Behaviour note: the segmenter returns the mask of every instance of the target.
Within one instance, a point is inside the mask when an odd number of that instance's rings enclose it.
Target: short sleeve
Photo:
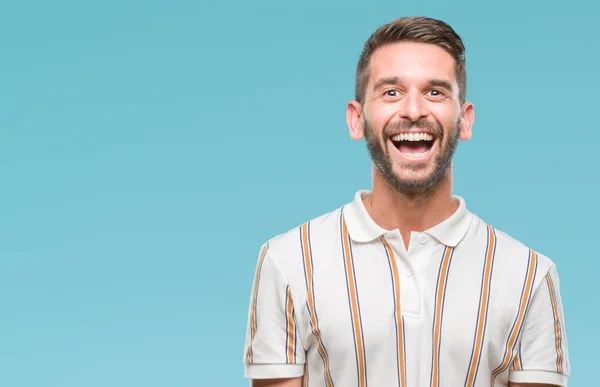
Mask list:
[[[567,379],[570,374],[570,366],[563,308],[560,292],[558,273],[554,264],[546,274],[534,295],[527,313],[517,354],[511,368],[509,379],[513,382],[528,383],[543,383],[563,386],[567,386]]]
[[[304,372],[305,352],[299,339],[292,292],[288,283],[277,263],[268,244],[262,247],[259,257],[252,288],[248,315],[244,355],[245,378],[254,379],[277,378],[290,378],[302,376]]]

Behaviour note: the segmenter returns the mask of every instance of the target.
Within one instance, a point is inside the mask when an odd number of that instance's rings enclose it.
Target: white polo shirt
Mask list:
[[[312,387],[392,387],[508,386],[508,381],[546,383],[566,386],[570,367],[557,269],[551,260],[484,222],[466,208],[463,198],[456,196],[460,203],[458,210],[447,220],[424,232],[412,232],[407,252],[398,230],[383,230],[369,217],[361,198],[369,191],[358,191],[352,202],[271,239],[261,249],[251,296],[244,359],[246,377],[251,379],[298,377],[304,375],[304,385]]]

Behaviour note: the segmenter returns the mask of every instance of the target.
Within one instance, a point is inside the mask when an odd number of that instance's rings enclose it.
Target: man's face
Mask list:
[[[404,42],[381,47],[371,57],[369,78],[360,120],[352,137],[366,138],[367,146],[374,164],[381,175],[397,192],[408,194],[417,194],[429,191],[447,176],[450,171],[452,160],[459,138],[469,139],[472,119],[472,107],[468,103],[462,108],[459,99],[459,90],[455,74],[455,62],[451,55],[438,46],[420,43]],[[461,122],[461,117],[469,122]]]

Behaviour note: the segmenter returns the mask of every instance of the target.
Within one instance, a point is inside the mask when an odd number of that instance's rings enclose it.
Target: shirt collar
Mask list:
[[[355,241],[360,243],[369,242],[391,231],[383,228],[376,224],[372,219],[364,206],[363,199],[371,191],[365,190],[361,190],[355,193],[353,201],[344,206],[343,211],[346,224],[350,237]],[[459,200],[459,207],[451,216],[440,223],[423,232],[436,239],[441,243],[448,246],[454,247],[461,241],[468,231],[472,218],[472,213],[467,209],[465,201],[461,196],[454,196],[455,199]]]

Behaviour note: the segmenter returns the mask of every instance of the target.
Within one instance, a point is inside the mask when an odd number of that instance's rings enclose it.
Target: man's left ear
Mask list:
[[[473,104],[469,102],[465,102],[463,105],[461,115],[459,122],[460,132],[460,140],[469,140],[472,136],[472,128],[475,118],[475,114]]]

